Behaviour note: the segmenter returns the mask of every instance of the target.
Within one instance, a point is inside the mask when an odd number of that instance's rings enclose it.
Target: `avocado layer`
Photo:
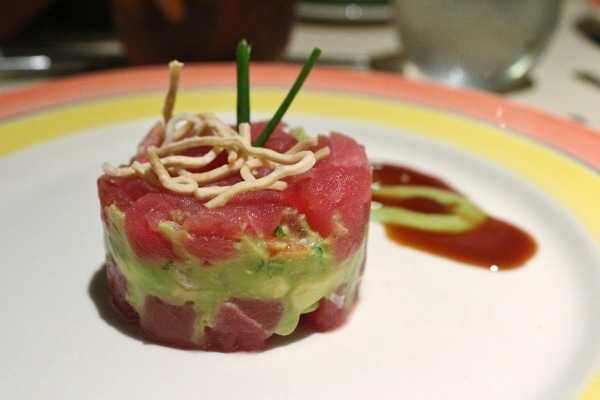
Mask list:
[[[340,264],[336,264],[331,251],[331,238],[323,238],[303,222],[301,232],[282,224],[270,238],[242,237],[239,242],[239,255],[233,259],[217,262],[207,267],[202,260],[186,251],[181,244],[181,239],[188,233],[173,221],[166,221],[159,224],[160,232],[170,240],[179,258],[165,262],[157,263],[141,259],[134,254],[127,240],[124,226],[125,214],[114,205],[107,208],[107,219],[105,227],[105,239],[108,261],[115,263],[127,280],[127,301],[138,314],[142,312],[148,295],[158,296],[165,303],[178,306],[193,304],[197,315],[191,340],[199,346],[203,344],[205,328],[214,326],[217,312],[229,298],[243,298],[281,302],[284,306],[284,312],[273,333],[286,336],[295,330],[301,314],[316,310],[321,298],[332,298],[340,308],[348,310],[353,306],[366,249],[366,232],[362,244],[356,252]],[[345,296],[341,297],[334,294],[340,288],[344,288]]]

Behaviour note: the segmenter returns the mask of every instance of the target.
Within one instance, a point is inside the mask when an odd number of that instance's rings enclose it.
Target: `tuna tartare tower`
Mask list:
[[[222,351],[255,351],[265,348],[265,340],[273,335],[290,335],[300,323],[315,331],[327,331],[341,326],[356,303],[360,279],[364,267],[371,196],[371,169],[363,147],[347,136],[335,133],[311,138],[280,123],[262,147],[251,146],[266,123],[244,123],[234,128],[210,114],[175,114],[167,110],[163,120],[152,127],[129,164],[116,167],[105,164],[98,185],[105,239],[107,272],[112,305],[125,320],[138,325],[142,337],[150,341],[176,347]]]

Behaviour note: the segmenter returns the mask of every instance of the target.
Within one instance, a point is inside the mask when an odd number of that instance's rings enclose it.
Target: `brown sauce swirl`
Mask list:
[[[537,244],[531,235],[520,228],[502,220],[489,216],[487,220],[479,226],[471,230],[460,233],[446,233],[432,232],[390,224],[384,224],[387,237],[396,243],[460,262],[476,266],[500,270],[514,269],[525,264],[537,251]],[[390,185],[414,185],[440,188],[459,193],[443,180],[403,166],[387,164],[375,164],[373,172],[373,183],[383,186]],[[393,200],[378,198],[374,196],[372,200],[390,206],[402,207],[423,213],[446,214],[450,212],[446,207],[430,199],[420,198],[413,198],[405,200]]]

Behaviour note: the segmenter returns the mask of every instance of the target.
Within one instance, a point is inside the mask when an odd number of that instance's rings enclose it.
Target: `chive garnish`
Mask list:
[[[315,48],[306,62],[292,87],[272,118],[263,130],[257,139],[253,144],[254,147],[262,147],[283,117],[283,116],[291,104],[297,93],[298,93],[307,77],[320,56],[322,50]]]
[[[237,126],[243,123],[250,123],[250,113],[249,64],[251,47],[246,40],[243,40],[238,43],[236,54],[237,68]]]
[[[275,230],[274,233],[277,238],[281,238],[285,237],[285,234],[282,226],[280,225],[278,225]]]

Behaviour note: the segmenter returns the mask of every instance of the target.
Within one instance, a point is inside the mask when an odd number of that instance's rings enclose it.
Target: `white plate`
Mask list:
[[[347,325],[329,334],[296,335],[289,340],[278,340],[266,352],[255,354],[227,354],[185,351],[145,343],[109,309],[102,267],[104,255],[95,183],[102,163],[126,161],[160,112],[154,100],[161,95],[131,87],[127,95],[102,95],[81,104],[66,99],[61,107],[37,108],[0,119],[0,139],[16,148],[0,159],[0,257],[1,261],[0,314],[4,317],[0,336],[0,398],[111,399],[316,399],[335,398],[358,399],[566,399],[600,394],[585,387],[594,381],[599,362],[600,320],[597,295],[600,291],[600,254],[597,234],[581,216],[576,199],[555,194],[562,189],[544,180],[545,173],[531,172],[528,165],[536,162],[551,175],[570,170],[570,179],[586,184],[592,194],[600,190],[600,179],[592,167],[539,143],[513,127],[509,130],[466,114],[449,113],[431,105],[345,88],[343,94],[320,83],[320,75],[334,75],[346,83],[351,72],[316,71],[315,80],[285,120],[315,133],[336,129],[356,138],[366,146],[371,159],[400,163],[440,176],[467,195],[490,214],[514,223],[532,234],[540,246],[536,256],[523,267],[505,273],[460,264],[391,243],[379,225],[371,224],[367,268],[362,285],[360,302]],[[17,126],[37,126],[55,117],[64,122],[48,140],[35,139],[32,146],[15,144],[4,136]],[[202,83],[184,93],[179,109],[223,97],[223,105],[233,98],[231,86],[215,87]],[[266,117],[281,89],[257,85],[255,117]],[[438,94],[437,90],[463,100],[475,95],[400,82],[398,88]],[[402,119],[379,118],[375,109],[344,115],[362,103],[398,111]],[[492,138],[498,142],[499,159],[491,160],[481,146]],[[533,114],[528,123],[570,125]],[[446,140],[431,136],[430,131],[439,129],[438,121],[450,134]],[[260,75],[282,71],[287,78],[290,68],[265,66]],[[215,109],[226,119],[234,118],[218,100]],[[460,126],[483,138],[461,138]],[[132,72],[112,76],[123,84]],[[573,127],[574,136],[587,134]],[[124,115],[113,113],[115,103]],[[419,123],[418,114],[431,117]],[[561,186],[569,177],[557,177]],[[61,83],[70,88],[77,80]],[[360,79],[378,80],[358,73]],[[484,103],[492,98],[474,96]],[[67,122],[77,114],[82,120]],[[531,154],[531,159],[523,160],[521,154]]]

